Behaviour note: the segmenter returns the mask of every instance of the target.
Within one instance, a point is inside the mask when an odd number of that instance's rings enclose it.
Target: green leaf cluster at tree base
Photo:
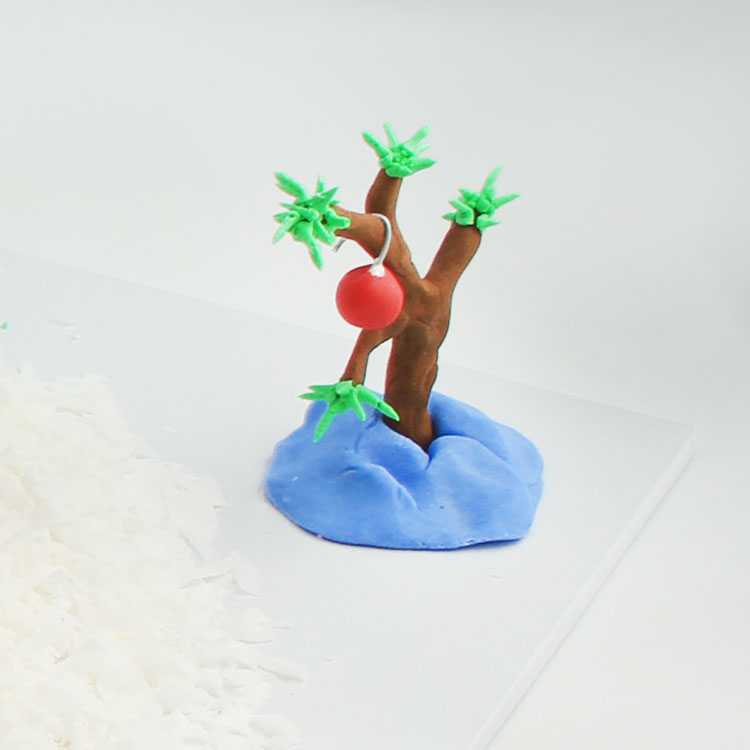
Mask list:
[[[364,421],[367,417],[361,402],[370,404],[384,415],[398,422],[399,416],[395,410],[373,391],[362,384],[354,384],[352,380],[347,380],[329,385],[310,385],[311,393],[302,394],[301,398],[311,400],[326,401],[328,405],[317,425],[313,438],[315,442],[321,439],[336,416],[349,410],[354,410],[360,420]]]

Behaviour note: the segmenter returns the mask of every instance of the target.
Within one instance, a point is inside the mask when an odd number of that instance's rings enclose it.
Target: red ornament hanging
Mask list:
[[[336,292],[336,302],[339,312],[346,321],[355,326],[368,330],[384,328],[394,322],[400,315],[404,304],[404,291],[396,276],[383,264],[391,241],[391,225],[386,216],[374,214],[384,221],[386,230],[384,243],[381,252],[372,264],[356,268],[350,271],[341,279]]]

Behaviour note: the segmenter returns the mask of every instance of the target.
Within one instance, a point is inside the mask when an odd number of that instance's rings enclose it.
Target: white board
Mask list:
[[[274,443],[298,425],[307,404],[295,398],[314,382],[335,382],[346,361],[353,341],[116,280],[7,253],[0,253],[0,325],[0,344],[6,360],[15,365],[30,363],[41,377],[97,372],[107,377],[133,429],[148,439],[161,459],[177,461],[219,480],[230,502],[216,546],[223,552],[236,547],[261,570],[263,593],[258,605],[276,621],[293,627],[279,630],[276,654],[307,664],[310,675],[305,684],[278,684],[273,705],[299,724],[305,750],[421,750],[478,750],[483,749],[579,615],[688,460],[690,429],[686,426],[444,365],[436,389],[478,406],[495,419],[520,430],[537,444],[545,459],[545,489],[531,533],[519,543],[487,545],[451,552],[411,552],[352,547],[319,540],[294,526],[265,501],[260,486]],[[369,386],[381,387],[376,366]]]

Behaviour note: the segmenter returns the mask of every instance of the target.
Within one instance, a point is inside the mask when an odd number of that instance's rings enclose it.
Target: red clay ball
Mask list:
[[[337,308],[344,319],[351,324],[360,328],[369,330],[383,328],[394,322],[399,316],[403,308],[404,300],[404,291],[396,277],[388,268],[384,268],[385,274],[381,278],[370,273],[371,265],[354,268],[342,278],[337,288],[336,297]]]

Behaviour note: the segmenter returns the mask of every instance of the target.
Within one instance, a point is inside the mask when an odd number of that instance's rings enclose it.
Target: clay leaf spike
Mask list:
[[[493,215],[498,208],[518,198],[519,194],[510,194],[502,196],[496,196],[495,184],[502,168],[498,167],[489,174],[480,192],[475,192],[465,189],[460,189],[460,197],[449,202],[456,210],[443,216],[447,219],[462,226],[475,226],[481,233],[488,227],[496,225],[501,222],[493,220]]]
[[[351,222],[348,218],[340,215],[332,208],[338,203],[334,199],[337,188],[326,190],[322,179],[318,179],[315,193],[311,195],[296,181],[279,171],[276,175],[278,187],[296,199],[291,203],[282,201],[281,206],[288,210],[276,214],[274,218],[280,225],[273,238],[275,244],[288,232],[294,239],[303,243],[307,246],[310,256],[317,268],[321,269],[323,264],[319,241],[329,245],[334,244],[336,230],[348,227]]]
[[[336,416],[349,410],[354,410],[361,422],[366,419],[366,413],[360,401],[370,404],[387,416],[398,421],[398,415],[395,410],[375,393],[361,384],[354,385],[352,380],[346,380],[330,385],[316,385],[310,386],[310,393],[301,394],[301,398],[309,400],[326,401],[328,405],[317,424],[313,438],[314,443],[321,439]]]
[[[428,158],[422,158],[421,154],[429,147],[422,142],[430,130],[429,126],[422,127],[409,139],[400,143],[392,126],[387,122],[384,127],[388,141],[388,145],[383,144],[371,134],[367,132],[363,132],[363,138],[374,150],[380,161],[380,165],[389,177],[398,178],[409,176],[434,164],[436,160]]]
[[[396,421],[400,420],[398,413],[386,401],[381,398],[374,392],[362,385],[358,385],[357,388],[363,389],[362,390],[359,395],[362,400],[371,405],[386,416]]]

